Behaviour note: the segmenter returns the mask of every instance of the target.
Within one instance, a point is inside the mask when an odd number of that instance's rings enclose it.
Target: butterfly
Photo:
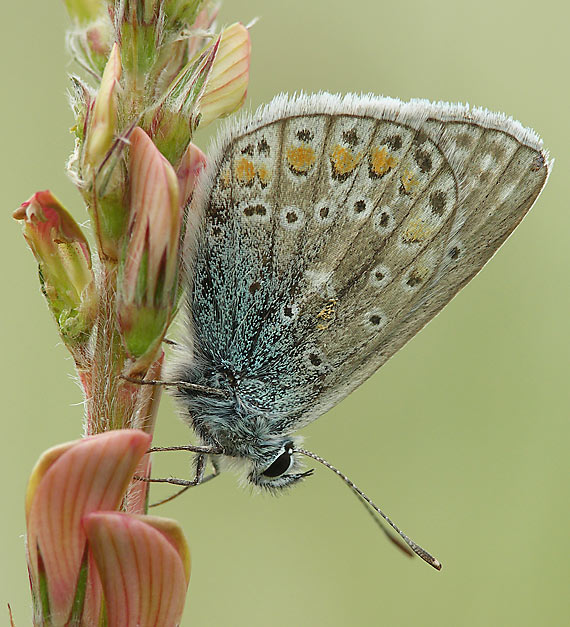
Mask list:
[[[346,476],[317,455],[304,449],[294,432],[321,416],[369,377],[425,325],[480,271],[530,209],[547,181],[550,165],[537,134],[505,116],[463,106],[417,100],[405,103],[386,97],[320,94],[278,97],[255,113],[230,122],[216,140],[190,206],[186,252],[187,299],[185,339],[176,351],[169,369],[182,416],[195,432],[202,445],[188,448],[200,454],[195,484],[205,480],[204,469],[208,460],[214,464],[215,474],[226,461],[243,468],[248,482],[273,492],[299,482],[311,473],[302,470],[301,459],[306,455],[328,466],[341,476],[369,508],[381,514],[415,552],[438,569],[441,564],[407,537]]]

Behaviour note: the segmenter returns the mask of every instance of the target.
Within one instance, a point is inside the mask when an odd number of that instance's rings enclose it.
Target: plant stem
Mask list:
[[[121,390],[121,375],[126,357],[118,331],[116,316],[116,293],[117,267],[115,263],[104,260],[101,265],[99,292],[99,304],[93,353],[91,384],[91,396],[87,400],[87,431],[89,435],[128,426],[132,421],[136,400],[124,403],[133,395],[132,390]]]

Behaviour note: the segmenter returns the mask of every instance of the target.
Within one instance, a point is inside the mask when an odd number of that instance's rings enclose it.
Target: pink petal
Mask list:
[[[38,590],[40,562],[45,573],[52,620],[56,623],[67,619],[72,607],[78,576],[85,550],[85,535],[81,526],[81,519],[85,514],[102,509],[116,509],[120,504],[136,466],[150,445],[151,437],[139,430],[117,430],[93,436],[47,451],[38,462],[30,480],[26,501],[28,552],[31,579],[36,591]],[[88,580],[88,590],[93,585]]]
[[[179,204],[178,180],[172,167],[145,132],[137,126],[130,136],[131,149],[130,160],[131,213],[129,228],[130,237],[125,268],[126,297],[130,300],[134,299],[140,263],[144,251],[148,250],[148,292],[153,295],[160,272],[161,263],[166,253],[170,273],[165,279],[166,283],[165,292],[168,290],[174,274],[181,219],[182,215]]]
[[[188,549],[182,533],[176,522],[152,517],[137,516],[116,512],[96,512],[85,517],[83,522],[91,551],[94,556],[101,578],[106,603],[108,627],[134,627],[140,625],[159,625],[163,627],[178,625],[183,611],[189,576]]]
[[[125,500],[125,508],[129,513],[136,514],[143,514],[146,509],[146,503],[149,491],[149,483],[142,481],[135,481],[131,485]],[[134,472],[134,476],[141,477],[149,477],[151,473],[151,459],[150,455],[145,455],[139,462]]]
[[[190,143],[187,148],[181,160],[177,170],[177,174],[180,192],[180,203],[182,207],[186,206],[191,198],[199,176],[206,164],[206,157],[202,150],[192,143]]]

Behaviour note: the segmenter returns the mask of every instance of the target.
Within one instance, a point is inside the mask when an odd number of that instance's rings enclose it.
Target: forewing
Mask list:
[[[275,430],[291,430],[319,416],[367,378],[433,317],[478,272],[518,224],[540,193],[548,174],[547,158],[534,134],[506,117],[456,106],[353,97],[341,101],[327,95],[287,101],[282,99],[223,135],[194,208],[205,213],[198,242],[190,300],[197,346],[216,367],[233,373],[242,402],[275,420]]]

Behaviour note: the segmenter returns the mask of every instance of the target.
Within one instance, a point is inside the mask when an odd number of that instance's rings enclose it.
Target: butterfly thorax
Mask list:
[[[232,368],[224,366],[216,368],[210,367],[198,367],[184,373],[180,380],[193,383],[225,393],[225,397],[179,388],[175,395],[183,410],[183,419],[190,424],[201,441],[205,444],[222,448],[227,456],[248,459],[257,464],[262,464],[273,456],[275,449],[279,447],[285,434],[276,427],[276,422],[270,413],[263,411],[249,403],[240,390],[242,379]]]

